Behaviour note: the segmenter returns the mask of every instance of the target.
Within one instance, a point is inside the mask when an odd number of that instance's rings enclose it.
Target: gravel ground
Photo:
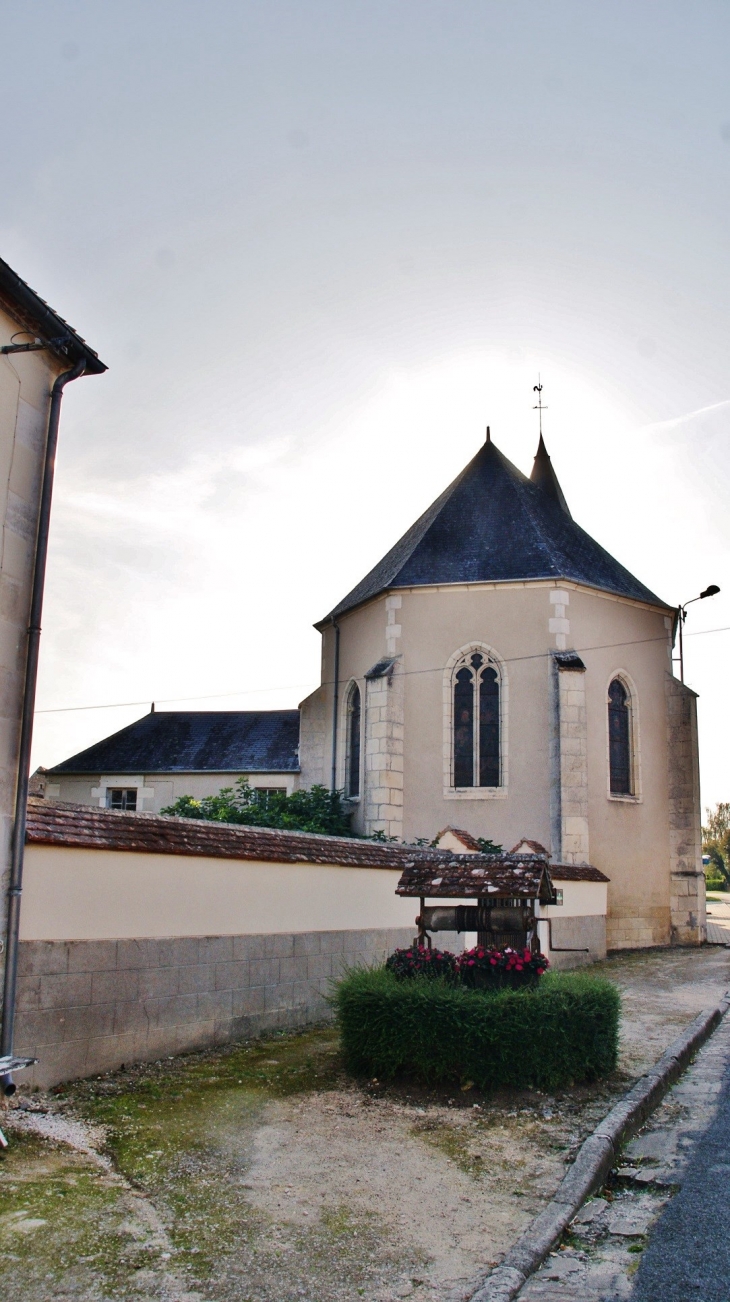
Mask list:
[[[730,950],[709,948],[629,954],[596,967],[622,988],[624,1015],[620,1069],[610,1080],[549,1096],[530,1091],[484,1097],[473,1089],[454,1093],[354,1084],[341,1071],[335,1030],[328,1026],[162,1062],[22,1099],[2,1122],[13,1143],[0,1162],[0,1289],[21,1291],[28,1302],[164,1299],[170,1302],[353,1302],[357,1299],[461,1302],[553,1193],[579,1144],[633,1079],[648,1067],[697,1012],[715,1002],[730,984]]]

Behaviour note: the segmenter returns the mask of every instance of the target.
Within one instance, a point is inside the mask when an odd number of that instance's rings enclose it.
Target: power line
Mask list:
[[[272,687],[213,694],[199,694],[183,698],[155,698],[156,703],[164,704],[183,703],[191,701],[222,699],[281,691],[299,691],[309,687],[310,683],[301,684],[279,685]],[[36,710],[36,714],[75,712],[106,709],[138,707],[149,704],[152,698],[148,697],[143,700],[68,707],[47,708]],[[667,641],[667,635],[655,638],[639,639],[623,642],[572,648],[576,653],[584,654],[593,651],[619,648]],[[529,655],[504,658],[503,663],[510,664],[550,657],[550,650]],[[431,668],[403,671],[403,677],[444,672],[444,665]],[[684,635],[688,637],[730,632],[730,626],[720,628],[695,631]],[[333,685],[326,680],[319,685],[325,687]]]

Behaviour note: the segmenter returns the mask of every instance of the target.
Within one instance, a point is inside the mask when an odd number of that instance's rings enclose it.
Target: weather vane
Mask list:
[[[542,402],[541,396],[543,387],[541,383],[541,378],[539,373],[538,378],[538,384],[533,387],[533,392],[538,393],[538,401],[533,408],[539,411],[539,429],[540,437],[542,437],[542,411],[548,409]]]

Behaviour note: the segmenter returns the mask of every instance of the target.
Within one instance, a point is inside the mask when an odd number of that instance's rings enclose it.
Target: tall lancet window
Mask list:
[[[620,795],[632,795],[630,696],[624,684],[617,678],[611,682],[608,691],[609,761],[610,779],[610,793]]]
[[[346,784],[346,795],[353,800],[360,796],[360,759],[361,737],[361,694],[357,684],[353,683],[348,694],[347,721]]]
[[[500,783],[500,685],[497,671],[480,652],[471,652],[456,667],[453,680],[453,782],[454,788],[481,787],[498,787]]]

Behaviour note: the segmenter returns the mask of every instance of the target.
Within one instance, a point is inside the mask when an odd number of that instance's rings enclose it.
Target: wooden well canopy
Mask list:
[[[405,867],[396,889],[397,895],[420,898],[420,911],[416,920],[419,930],[417,941],[431,945],[430,933],[438,931],[476,932],[479,944],[492,948],[529,948],[535,952],[539,950],[537,907],[556,903],[557,898],[551,879],[547,857],[535,855],[469,855],[443,855],[443,862],[437,862],[435,854],[426,861],[415,859]],[[426,905],[428,899],[467,900],[465,905]]]

